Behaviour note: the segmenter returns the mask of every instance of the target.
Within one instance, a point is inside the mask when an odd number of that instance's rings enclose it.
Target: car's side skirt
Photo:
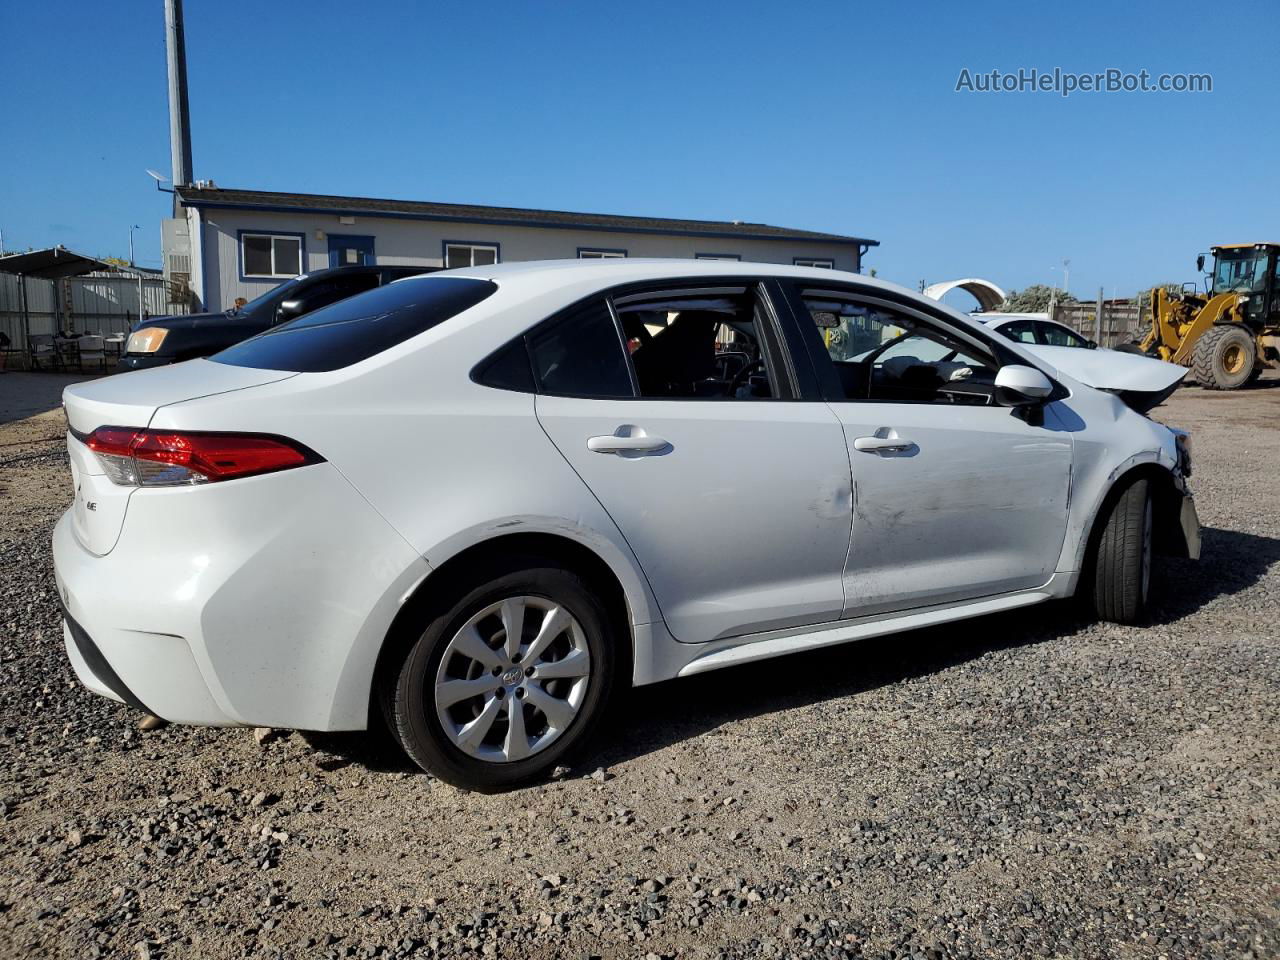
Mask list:
[[[664,676],[654,676],[648,680],[637,679],[637,683],[651,682],[673,676],[688,676],[725,667],[877,636],[885,635],[1023,607],[1064,596],[1069,574],[1058,573],[1042,586],[1035,589],[895,613],[834,622],[806,628],[713,641],[693,648],[683,663],[669,663]]]

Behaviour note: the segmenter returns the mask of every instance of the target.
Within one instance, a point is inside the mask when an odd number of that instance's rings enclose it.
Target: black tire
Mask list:
[[[1117,345],[1116,350],[1118,352],[1147,356],[1147,352],[1143,350],[1138,342],[1129,342]]]
[[[1195,378],[1203,389],[1232,390],[1241,388],[1249,382],[1257,365],[1256,344],[1253,335],[1245,328],[1230,324],[1213,326],[1194,344],[1192,369]]]
[[[397,669],[389,669],[384,676],[383,703],[392,731],[410,758],[425,771],[457,787],[484,792],[500,791],[541,779],[587,742],[604,717],[614,681],[618,636],[605,608],[587,583],[575,573],[533,558],[513,558],[501,567],[476,576],[471,582],[476,584],[443,611],[424,613],[416,626],[420,635],[409,647]],[[469,756],[447,736],[435,707],[435,679],[450,640],[476,614],[496,602],[515,596],[544,598],[569,612],[582,628],[590,660],[586,692],[576,715],[554,742],[525,759],[497,762]]]
[[[1150,588],[1152,557],[1152,501],[1147,479],[1137,479],[1108,499],[1103,525],[1094,550],[1092,566],[1092,603],[1097,616],[1102,620],[1122,624],[1136,624],[1145,616]]]

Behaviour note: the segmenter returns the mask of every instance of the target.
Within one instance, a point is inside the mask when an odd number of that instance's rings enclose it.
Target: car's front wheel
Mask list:
[[[1111,498],[1100,519],[1103,523],[1093,557],[1092,600],[1097,615],[1103,620],[1123,624],[1137,624],[1145,615],[1150,591],[1152,562],[1152,528],[1153,508],[1149,480],[1135,479]]]
[[[613,682],[615,642],[607,612],[586,583],[569,570],[530,564],[486,579],[463,595],[448,610],[426,617],[417,640],[409,649],[398,671],[388,678],[387,702],[390,724],[406,752],[421,768],[458,787],[486,791],[509,788],[543,777],[593,733],[603,714]]]

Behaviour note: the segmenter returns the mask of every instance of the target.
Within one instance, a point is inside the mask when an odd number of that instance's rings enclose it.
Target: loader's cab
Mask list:
[[[1280,323],[1280,244],[1243,244],[1212,247],[1214,262],[1209,293],[1212,297],[1221,294],[1236,294],[1244,299],[1242,313],[1246,324],[1253,327],[1265,327]]]

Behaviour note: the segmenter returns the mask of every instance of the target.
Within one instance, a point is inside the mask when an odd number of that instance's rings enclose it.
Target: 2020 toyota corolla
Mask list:
[[[453,784],[493,790],[537,778],[585,741],[617,688],[1083,593],[1104,618],[1127,622],[1143,617],[1154,547],[1195,556],[1200,534],[1185,480],[1190,465],[1184,437],[1071,378],[960,313],[887,283],[831,270],[729,262],[615,260],[523,263],[455,270],[403,280],[316,311],[207,359],[73,386],[65,393],[75,500],[53,535],[67,653],[86,686],[175,722],[354,731],[381,715],[418,764]]]

